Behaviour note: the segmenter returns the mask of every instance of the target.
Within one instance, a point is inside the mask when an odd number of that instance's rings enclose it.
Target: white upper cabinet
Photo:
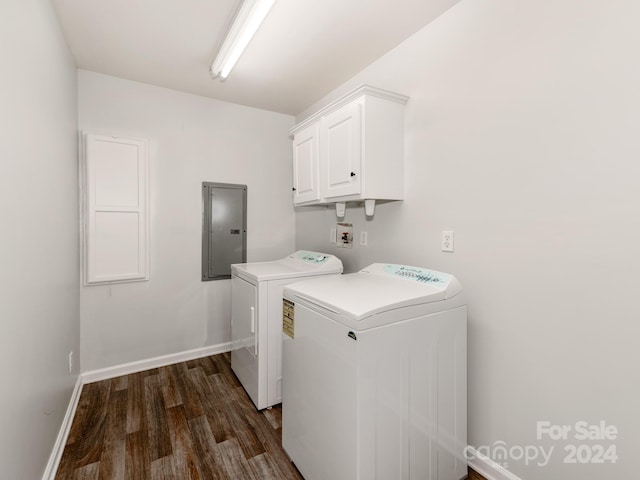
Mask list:
[[[409,97],[363,85],[324,108],[294,127],[290,132],[294,139],[294,204],[299,205],[370,200],[402,200],[404,196],[404,106]]]
[[[313,125],[294,134],[293,147],[293,173],[294,177],[293,196],[295,205],[302,205],[320,201],[319,174],[319,125]]]

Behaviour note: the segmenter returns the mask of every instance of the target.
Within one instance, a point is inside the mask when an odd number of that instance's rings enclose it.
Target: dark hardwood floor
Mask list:
[[[281,447],[281,411],[280,406],[258,412],[231,370],[229,354],[221,354],[89,384],[84,386],[55,480],[153,480],[157,479],[240,480],[303,480]],[[470,472],[470,480],[485,480],[480,475]]]
[[[473,469],[469,468],[469,476],[468,474],[467,480],[487,480],[486,478],[475,471]]]

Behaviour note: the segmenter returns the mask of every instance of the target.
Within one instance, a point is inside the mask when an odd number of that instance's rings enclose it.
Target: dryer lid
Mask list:
[[[454,297],[462,291],[462,287],[455,277],[449,274],[423,268],[403,265],[377,263],[368,266],[357,273],[349,274],[338,277],[311,279],[303,282],[296,282],[285,287],[285,296],[298,296],[332,312],[344,315],[356,321],[360,321],[377,314],[405,307],[441,301]]]
[[[338,258],[332,255],[323,253],[300,250],[282,259],[268,262],[259,262],[236,264],[231,265],[232,274],[259,281],[328,274],[342,273],[343,268],[342,263]]]

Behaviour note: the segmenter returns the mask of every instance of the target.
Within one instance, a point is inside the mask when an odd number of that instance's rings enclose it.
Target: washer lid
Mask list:
[[[451,298],[462,291],[462,287],[455,277],[449,274],[412,266],[375,263],[357,273],[340,276],[314,279],[302,282],[296,282],[285,287],[285,297],[297,296],[326,309],[359,322],[371,316],[399,308],[436,302]]]
[[[259,281],[328,274],[342,273],[343,269],[342,262],[335,256],[329,254],[300,250],[282,259],[269,262],[260,262],[237,264],[231,264],[231,274]]]

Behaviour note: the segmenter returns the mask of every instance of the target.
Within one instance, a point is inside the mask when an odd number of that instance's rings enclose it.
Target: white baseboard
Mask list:
[[[488,480],[521,480],[519,477],[513,474],[503,467],[492,460],[488,457],[480,453],[473,447],[469,446],[466,450],[468,454],[467,457],[469,466]]]
[[[182,352],[152,358],[85,372],[81,374],[83,383],[86,384],[143,371],[164,366],[195,359],[226,352],[231,351],[231,342],[226,342],[220,344],[204,347]]]
[[[64,449],[75,414],[82,389],[82,378],[79,374],[73,391],[61,426],[48,462],[42,478],[44,480],[54,480]]]

